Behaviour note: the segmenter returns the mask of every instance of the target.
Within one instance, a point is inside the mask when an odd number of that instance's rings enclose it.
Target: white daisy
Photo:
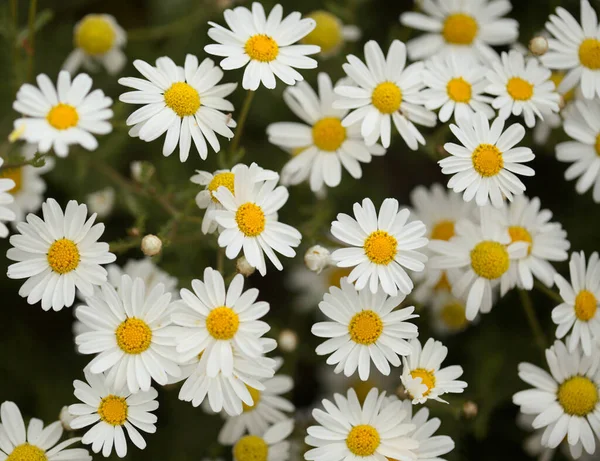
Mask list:
[[[301,39],[301,43],[309,45],[316,45],[320,47],[320,57],[327,58],[335,55],[342,49],[346,42],[355,42],[361,38],[361,30],[356,26],[343,24],[340,18],[328,11],[322,10],[314,10],[305,16],[312,19],[316,22],[315,28],[307,35]]]
[[[177,288],[178,284],[178,279],[160,268],[155,264],[151,258],[145,258],[139,260],[129,259],[123,267],[116,264],[107,265],[108,277],[108,281],[114,288],[118,290],[122,279],[122,275],[127,275],[132,279],[141,278],[148,290],[152,290],[156,285],[161,284],[164,286],[164,291],[171,294],[173,299],[179,297],[179,293]]]
[[[74,31],[74,42],[75,48],[69,55],[62,67],[73,75],[82,66],[87,70],[92,71],[97,70],[98,65],[105,67],[108,73],[112,75],[119,73],[125,65],[127,60],[126,56],[122,49],[125,45],[127,40],[126,32],[117,22],[113,16],[105,14],[88,14],[75,24]]]
[[[76,309],[76,318],[87,327],[84,332],[76,336],[75,341],[79,352],[83,354],[97,354],[87,367],[94,374],[106,372],[107,383],[116,389],[127,386],[131,393],[149,390],[152,379],[162,386],[168,383],[169,376],[178,377],[181,372],[177,364],[178,358],[175,351],[171,319],[172,310],[171,293],[166,293],[163,284],[157,284],[151,290],[140,277],[133,280],[127,275],[122,275],[118,291],[107,283],[92,296],[87,297],[84,305],[79,305]]]
[[[109,457],[114,446],[117,455],[121,458],[125,457],[127,453],[126,431],[133,444],[140,449],[145,449],[146,443],[139,431],[155,434],[157,418],[152,412],[158,408],[159,404],[157,400],[158,392],[150,386],[147,390],[131,393],[127,388],[120,386],[115,387],[103,374],[93,374],[84,369],[86,382],[75,380],[73,384],[75,389],[74,394],[82,403],[73,404],[69,406],[69,412],[76,417],[71,423],[72,429],[79,429],[94,425],[83,435],[82,443],[89,445],[94,453],[102,452],[103,457]]]
[[[237,69],[247,65],[243,76],[242,85],[244,89],[255,91],[261,83],[267,88],[272,89],[276,86],[276,76],[288,85],[293,85],[298,81],[302,81],[304,77],[294,69],[312,69],[317,67],[317,61],[306,56],[320,52],[320,47],[313,45],[293,45],[314,29],[317,23],[314,19],[306,18],[302,19],[300,13],[294,12],[282,19],[283,9],[280,4],[275,5],[267,17],[263,7],[259,2],[252,2],[252,10],[240,6],[224,12],[225,21],[231,30],[209,21],[212,27],[208,32],[209,37],[218,43],[205,46],[204,50],[209,54],[225,57],[219,64],[225,70]]]
[[[514,146],[525,137],[525,130],[521,124],[513,124],[504,132],[505,120],[500,117],[496,118],[491,125],[482,113],[477,113],[474,117],[457,120],[457,125],[450,125],[450,129],[462,144],[446,143],[443,148],[452,155],[439,161],[443,174],[453,175],[448,182],[448,187],[458,193],[464,192],[463,197],[465,201],[475,200],[480,207],[490,202],[496,207],[501,207],[505,197],[511,201],[514,195],[521,195],[526,188],[516,175],[531,176],[535,174],[533,169],[521,163],[532,161],[535,157],[530,148]]]
[[[457,54],[461,59],[466,57],[484,59],[494,55],[494,51],[491,46],[509,45],[517,40],[519,23],[515,20],[502,17],[512,10],[512,6],[509,0],[499,0],[495,1],[485,0],[432,0],[420,2],[420,6],[425,14],[416,12],[407,12],[400,15],[400,20],[403,25],[427,32],[425,34],[408,42],[408,51],[411,60],[423,59],[434,55]]]
[[[21,412],[15,403],[6,400],[0,407],[0,435],[1,439],[0,446],[0,459],[8,461],[38,461],[61,461],[65,460],[76,461],[91,461],[92,459],[87,450],[82,448],[66,448],[80,441],[80,438],[70,438],[57,445],[63,433],[63,429],[59,420],[45,427],[40,419],[32,418],[26,428]]]
[[[430,399],[446,403],[441,396],[447,393],[462,393],[467,386],[466,382],[457,380],[463,373],[463,367],[456,365],[440,368],[449,350],[439,341],[429,338],[423,347],[418,339],[411,340],[412,354],[407,357],[403,357],[403,367],[401,381],[412,400],[413,404],[423,403]]]
[[[430,312],[429,316],[431,321],[431,325],[435,332],[442,336],[446,336],[456,334],[462,332],[468,327],[470,323],[466,316],[466,302],[461,298],[456,297],[449,291],[438,291],[433,297],[430,303]]]
[[[352,246],[352,248],[338,249],[330,255],[339,267],[354,267],[348,278],[349,282],[355,282],[357,290],[361,290],[368,284],[372,293],[376,293],[380,285],[389,296],[396,296],[399,292],[406,295],[412,291],[413,283],[404,268],[414,271],[423,271],[428,257],[415,250],[427,246],[428,240],[424,236],[426,229],[422,221],[413,221],[407,224],[410,214],[408,209],[398,210],[399,206],[397,200],[388,198],[384,200],[378,215],[372,202],[368,197],[362,200],[362,206],[356,202],[353,207],[355,219],[343,213],[337,214],[337,220],[332,223],[331,232],[337,239]]]
[[[287,201],[289,193],[284,186],[277,187],[277,179],[257,183],[251,167],[239,164],[239,169],[235,172],[234,185],[234,195],[228,188],[221,186],[213,193],[225,210],[214,211],[214,218],[223,229],[220,233],[218,241],[219,246],[226,248],[226,256],[230,259],[236,258],[241,250],[250,265],[258,269],[261,275],[266,275],[265,253],[278,270],[282,271],[283,267],[275,251],[287,257],[294,257],[296,253],[293,248],[299,246],[302,236],[296,229],[277,220],[277,212]]]
[[[115,202],[115,190],[110,186],[87,195],[86,203],[88,206],[91,213],[96,213],[99,218],[104,218],[110,215],[113,209]]]
[[[223,77],[223,71],[206,57],[199,66],[197,56],[187,54],[183,68],[178,66],[168,57],[157,58],[155,67],[141,60],[136,60],[132,63],[145,79],[132,77],[120,78],[118,83],[135,90],[120,95],[119,100],[126,103],[143,105],[127,118],[126,125],[134,125],[128,133],[133,137],[139,137],[142,141],[151,142],[166,133],[162,151],[164,156],[170,156],[179,144],[179,157],[181,162],[185,162],[188,158],[192,140],[201,158],[205,160],[208,154],[207,141],[215,152],[220,152],[220,143],[215,133],[230,139],[234,136],[229,127],[235,127],[235,123],[228,114],[220,111],[232,112],[234,108],[232,104],[224,98],[232,93],[236,87],[236,83],[217,85]]]
[[[47,153],[51,148],[60,158],[68,155],[70,145],[80,145],[87,150],[95,150],[99,143],[93,135],[110,133],[113,127],[108,120],[114,115],[110,108],[113,100],[105,95],[101,89],[92,90],[92,79],[86,74],[79,74],[72,81],[69,72],[61,71],[58,76],[58,80],[56,88],[47,75],[41,74],[36,77],[39,88],[27,83],[20,87],[12,108],[25,116],[14,121],[14,129],[23,131],[19,138],[37,145],[40,153]]]
[[[571,284],[559,274],[554,274],[554,280],[560,291],[561,296],[564,302],[554,308],[552,312],[552,320],[557,326],[556,337],[562,339],[567,333],[572,332],[566,342],[571,353],[576,351],[579,344],[585,355],[589,356],[593,351],[595,342],[600,339],[600,316],[597,311],[600,304],[600,264],[599,257],[597,252],[592,253],[587,264],[584,252],[579,253],[572,253],[569,265]]]
[[[412,353],[407,340],[418,337],[417,326],[408,321],[415,318],[413,306],[393,310],[404,301],[404,295],[388,297],[382,290],[374,294],[367,290],[358,291],[344,277],[341,281],[341,288],[333,287],[324,296],[319,308],[330,321],[315,323],[311,330],[315,336],[328,339],[316,348],[317,355],[330,355],[326,364],[336,365],[334,373],[342,373],[348,377],[358,371],[361,380],[365,381],[369,378],[371,363],[384,375],[390,375],[390,365],[397,367],[401,365],[400,357]]]
[[[398,40],[393,40],[386,58],[377,42],[371,40],[365,44],[364,50],[366,65],[354,55],[347,55],[348,63],[343,65],[344,70],[356,85],[338,85],[334,91],[341,97],[332,104],[335,109],[353,109],[342,121],[343,127],[349,127],[361,120],[361,133],[367,145],[374,145],[379,138],[385,148],[390,147],[392,119],[399,133],[410,149],[417,150],[419,143],[425,145],[425,140],[413,123],[430,127],[435,126],[437,117],[433,112],[423,107],[424,102],[421,90],[424,88],[422,73],[424,66],[422,62],[417,62],[406,67],[406,46]]]
[[[17,188],[17,183],[13,177],[12,170],[1,169],[4,162],[4,158],[0,158],[0,238],[4,238],[8,236],[9,230],[5,223],[15,220],[17,216],[14,210],[14,195],[10,192]]]
[[[294,422],[291,418],[276,424],[270,427],[260,435],[247,435],[240,438],[235,444],[232,449],[233,461],[285,461],[289,460],[290,442],[284,440],[293,432]]]
[[[8,277],[15,279],[27,279],[18,292],[22,297],[26,297],[29,304],[35,304],[41,300],[43,310],[57,310],[73,305],[76,288],[86,296],[92,295],[95,287],[107,282],[107,271],[100,265],[115,262],[115,254],[109,253],[109,244],[97,241],[104,231],[104,225],[100,223],[94,225],[95,215],[86,220],[87,214],[87,206],[73,201],[69,202],[64,213],[56,201],[50,197],[42,206],[43,220],[32,214],[27,215],[26,221],[16,225],[20,234],[11,236],[10,242],[13,247],[7,251],[7,258],[16,262],[8,267]]]

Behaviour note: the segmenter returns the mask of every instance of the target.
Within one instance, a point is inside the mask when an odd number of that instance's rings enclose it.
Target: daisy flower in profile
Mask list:
[[[555,448],[565,439],[571,447],[581,443],[586,453],[594,454],[596,447],[595,436],[600,437],[598,422],[600,407],[600,372],[597,366],[597,360],[592,357],[584,357],[578,349],[570,353],[562,342],[557,340],[552,347],[546,350],[546,359],[550,369],[550,373],[534,365],[527,363],[519,363],[519,377],[534,388],[518,392],[513,397],[513,403],[519,406],[522,413],[536,416],[533,422],[533,429],[545,428],[541,443],[546,447]]]
[[[413,12],[405,12],[400,17],[400,22],[404,25],[427,33],[408,42],[408,50],[410,59],[414,61],[435,55],[458,54],[461,59],[467,57],[476,58],[480,60],[494,56],[495,52],[491,47],[512,44],[517,40],[519,23],[515,20],[502,17],[512,10],[511,2],[507,0],[492,1],[488,0],[468,0],[456,2],[449,2],[445,0],[434,0],[419,3],[423,13]]]
[[[11,236],[10,242],[13,247],[8,250],[7,258],[16,262],[8,267],[8,277],[14,279],[27,279],[18,292],[22,297],[26,297],[29,304],[35,304],[41,300],[42,309],[57,311],[74,303],[76,288],[85,296],[93,295],[94,287],[107,282],[107,272],[101,265],[115,262],[115,254],[109,253],[109,244],[97,241],[104,231],[104,224],[94,224],[96,215],[87,218],[87,206],[70,200],[64,213],[56,201],[51,198],[41,205],[44,220],[33,214],[28,215],[25,222],[17,224],[18,234]]]
[[[399,400],[387,402],[385,392],[380,393],[377,388],[372,388],[361,406],[354,389],[349,389],[346,396],[334,394],[335,403],[324,398],[322,402],[324,409],[314,409],[312,413],[314,419],[318,424],[307,429],[308,435],[305,439],[305,444],[315,447],[304,454],[307,461],[340,461],[348,459],[360,459],[371,460],[388,459],[405,460],[416,459],[416,451],[419,445],[416,440],[408,436],[417,427],[409,422],[407,413]]]
[[[132,393],[124,387],[116,387],[102,374],[93,374],[84,369],[86,382],[74,380],[74,394],[82,403],[73,404],[69,406],[69,412],[76,417],[70,422],[72,429],[80,429],[94,425],[83,436],[82,443],[89,445],[94,453],[102,452],[103,457],[109,457],[113,448],[120,458],[126,457],[127,451],[126,432],[134,445],[140,449],[144,449],[147,445],[140,432],[155,433],[157,418],[152,412],[158,408],[159,404],[157,400],[158,393],[152,386],[146,390]]]
[[[292,157],[282,169],[282,183],[295,185],[309,179],[311,191],[318,192],[325,186],[334,187],[340,185],[343,169],[347,170],[353,178],[358,179],[362,177],[361,162],[368,163],[374,155],[379,156],[385,154],[385,149],[377,144],[368,147],[362,138],[359,125],[355,124],[348,127],[342,126],[342,121],[349,111],[332,107],[334,96],[331,78],[325,73],[318,73],[318,94],[305,82],[299,82],[296,86],[285,89],[284,98],[289,108],[305,123],[287,122],[279,122],[271,124],[267,127],[269,142],[292,152]]]
[[[285,461],[289,460],[290,442],[284,440],[293,433],[294,423],[293,419],[287,419],[271,426],[265,431],[259,435],[246,435],[237,440],[232,450],[233,457],[233,461]]]
[[[436,124],[436,114],[424,107],[421,91],[424,86],[421,74],[424,67],[422,62],[413,63],[406,68],[406,48],[403,42],[394,39],[385,57],[378,43],[372,40],[365,44],[364,50],[366,64],[354,55],[347,55],[348,62],[343,65],[343,69],[356,85],[338,85],[334,91],[339,97],[333,104],[334,109],[353,109],[342,121],[343,127],[349,127],[360,121],[361,133],[367,145],[374,145],[380,137],[384,148],[390,147],[392,121],[403,139],[410,149],[417,150],[419,144],[425,145],[425,140],[414,124],[432,127]]]
[[[309,13],[305,16],[312,19],[316,22],[315,28],[307,35],[301,39],[301,43],[308,45],[315,45],[320,47],[320,57],[327,58],[335,55],[342,49],[346,42],[354,42],[360,39],[361,35],[361,31],[357,26],[349,25],[344,25],[340,19],[335,15],[325,10],[316,10]]]
[[[415,220],[409,223],[410,211],[406,209],[399,210],[398,201],[390,198],[385,199],[377,215],[373,202],[368,198],[364,198],[361,204],[355,203],[353,207],[355,219],[344,213],[337,214],[337,220],[332,223],[331,230],[333,236],[352,247],[335,250],[330,257],[336,262],[338,267],[354,267],[348,278],[348,282],[354,282],[358,291],[369,285],[371,293],[376,293],[380,286],[389,296],[395,296],[399,293],[406,295],[410,293],[414,285],[404,268],[417,272],[424,271],[427,256],[417,250],[426,246],[429,241],[424,236],[426,229],[421,221]]]
[[[74,41],[75,49],[69,54],[62,68],[74,75],[82,65],[86,70],[92,71],[97,70],[99,64],[103,66],[111,76],[120,72],[126,64],[127,59],[125,54],[122,50],[126,43],[127,37],[125,30],[119,25],[113,16],[105,14],[88,14],[75,25],[74,32]]]
[[[99,89],[91,91],[92,79],[86,74],[79,74],[72,81],[68,71],[60,71],[56,88],[47,75],[41,73],[37,77],[37,83],[39,87],[26,83],[20,87],[13,105],[14,110],[21,113],[23,117],[14,121],[14,129],[22,131],[20,139],[37,145],[40,153],[48,153],[52,148],[58,157],[66,157],[72,144],[80,145],[85,149],[91,151],[98,147],[98,142],[94,136],[98,134],[109,134],[112,130],[112,126],[108,120],[114,115],[110,107],[113,101]]]
[[[307,56],[318,53],[320,48],[314,45],[293,45],[314,30],[317,21],[310,18],[302,18],[300,13],[294,12],[282,19],[283,11],[282,5],[276,4],[267,17],[263,7],[259,2],[252,2],[252,10],[241,6],[224,11],[224,18],[230,30],[211,21],[208,35],[218,44],[208,44],[204,49],[207,53],[225,58],[219,64],[225,71],[245,67],[242,83],[243,89],[255,91],[261,83],[267,88],[272,89],[276,86],[276,76],[288,85],[293,85],[298,81],[302,81],[303,77],[296,69],[312,69],[317,67],[317,61]]]
[[[15,180],[12,176],[13,174],[12,170],[1,169],[4,162],[4,158],[0,158],[0,238],[4,238],[8,236],[9,230],[5,223],[15,220],[17,216],[13,208],[15,207],[14,202],[14,197],[11,191],[13,191],[17,188],[17,184]]]
[[[66,448],[82,440],[78,438],[70,438],[57,445],[63,433],[63,429],[59,420],[44,428],[43,421],[33,417],[26,428],[22,415],[16,404],[10,401],[4,401],[0,407],[0,432],[2,436],[2,443],[0,447],[0,459],[7,461],[35,460],[46,461],[60,461],[64,460],[77,461],[91,461],[92,459],[87,450],[82,448]]]
[[[554,274],[554,279],[564,302],[554,308],[552,312],[552,320],[557,326],[556,337],[562,339],[567,333],[572,332],[566,342],[570,353],[575,352],[579,344],[585,355],[590,357],[595,346],[595,342],[600,339],[600,317],[597,313],[600,302],[600,263],[597,251],[591,254],[586,266],[585,252],[572,253],[569,265],[571,284],[559,274]]]
[[[295,256],[294,248],[299,246],[302,236],[296,229],[277,220],[277,212],[286,203],[289,196],[288,190],[283,186],[277,187],[277,179],[269,180],[257,184],[251,168],[241,164],[235,173],[234,182],[234,195],[226,186],[221,186],[214,192],[214,196],[220,202],[225,210],[214,211],[214,218],[222,228],[218,240],[219,247],[226,248],[226,256],[230,259],[235,259],[241,250],[249,264],[254,267],[264,276],[266,272],[265,254],[278,270],[282,271],[283,267],[275,251],[287,257],[291,258]]]
[[[178,377],[181,372],[177,364],[178,358],[175,352],[173,333],[171,326],[172,303],[170,293],[166,293],[163,284],[157,284],[151,290],[140,277],[133,280],[127,275],[123,275],[117,292],[110,284],[104,284],[94,296],[87,297],[84,305],[79,305],[76,309],[76,317],[87,328],[74,339],[80,354],[97,354],[87,367],[93,375],[106,372],[107,383],[116,389],[120,389],[126,386],[131,393],[150,390],[151,379],[162,385],[168,384],[169,376]]]
[[[535,157],[531,149],[524,147],[514,147],[525,137],[525,130],[521,124],[513,124],[504,132],[505,120],[498,116],[491,125],[481,112],[472,117],[457,120],[457,125],[450,125],[450,129],[462,144],[446,143],[443,148],[451,155],[438,162],[444,174],[453,175],[448,182],[448,187],[458,193],[462,193],[465,201],[475,200],[478,206],[484,206],[491,202],[494,207],[502,207],[505,197],[511,201],[514,195],[521,195],[526,188],[516,175],[533,176],[535,173],[533,169],[521,163],[532,161]]]
[[[170,156],[179,144],[179,157],[181,162],[185,162],[188,158],[192,140],[201,158],[205,160],[208,154],[207,142],[215,152],[220,152],[220,143],[216,134],[232,139],[233,133],[229,127],[235,127],[235,122],[224,111],[230,112],[234,110],[233,104],[224,99],[236,89],[237,83],[217,84],[223,78],[223,71],[207,58],[199,64],[196,56],[187,54],[183,68],[179,67],[168,57],[157,58],[155,67],[141,60],[136,60],[132,63],[145,79],[133,77],[119,78],[119,84],[136,90],[121,94],[119,100],[126,103],[143,105],[127,118],[126,124],[132,127],[129,133],[132,137],[139,137],[142,141],[151,142],[166,133],[162,151],[164,156]]]
[[[329,338],[317,347],[316,352],[319,355],[331,354],[327,361],[328,365],[336,365],[334,372],[339,373],[343,371],[345,376],[350,377],[358,370],[360,379],[365,381],[369,378],[371,363],[384,375],[390,375],[390,365],[397,367],[401,364],[400,357],[411,354],[411,349],[407,340],[418,337],[417,327],[410,320],[418,317],[414,313],[414,306],[393,310],[405,300],[403,295],[388,297],[382,290],[372,294],[369,290],[358,291],[344,277],[341,281],[341,288],[331,287],[318,307],[329,320],[314,324],[311,330],[316,337]]]
[[[172,294],[172,299],[180,297],[177,289],[178,283],[178,279],[160,268],[155,264],[151,258],[147,257],[139,260],[129,259],[122,268],[116,264],[107,265],[108,277],[108,281],[114,288],[118,290],[122,280],[122,275],[127,275],[132,279],[141,278],[148,290],[152,290],[157,284],[162,284],[166,293]]]
[[[441,396],[447,393],[462,393],[467,386],[466,382],[457,380],[463,373],[462,367],[456,365],[440,368],[447,355],[448,349],[439,341],[429,338],[423,347],[418,339],[411,340],[412,354],[403,358],[403,367],[401,381],[412,400],[413,404],[423,403],[430,399],[446,403]]]

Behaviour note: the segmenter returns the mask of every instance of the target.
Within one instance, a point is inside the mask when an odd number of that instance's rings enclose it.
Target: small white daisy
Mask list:
[[[290,442],[284,440],[293,433],[294,423],[294,419],[287,419],[276,424],[270,427],[260,435],[247,435],[240,438],[235,444],[232,449],[233,461],[289,461]]]
[[[423,403],[430,399],[448,403],[440,397],[447,393],[462,393],[467,386],[466,382],[457,380],[463,373],[462,367],[456,365],[440,368],[447,355],[448,349],[439,341],[429,338],[423,347],[418,339],[411,340],[410,344],[413,350],[411,355],[403,358],[403,367],[401,381],[412,400],[413,404]]]
[[[134,125],[128,133],[133,137],[139,137],[142,141],[151,142],[166,133],[162,152],[164,156],[170,156],[179,144],[179,157],[181,162],[185,162],[188,158],[192,140],[201,158],[205,160],[208,154],[207,142],[215,152],[219,152],[221,147],[216,133],[229,139],[234,136],[229,127],[235,127],[235,123],[228,114],[221,111],[231,112],[235,108],[225,98],[236,89],[237,83],[218,84],[223,76],[223,71],[206,57],[199,65],[197,56],[187,54],[183,68],[177,65],[168,57],[157,58],[155,67],[141,60],[136,60],[132,63],[145,79],[132,77],[120,78],[118,83],[135,90],[120,95],[119,100],[126,103],[143,105],[127,118],[126,125]]]
[[[341,288],[333,287],[324,296],[319,308],[330,321],[315,323],[311,330],[316,337],[329,338],[315,349],[318,355],[330,355],[326,364],[336,365],[334,373],[343,373],[348,377],[358,371],[361,380],[365,381],[369,378],[371,363],[384,375],[390,375],[390,364],[397,368],[401,363],[400,356],[406,356],[412,352],[407,340],[418,337],[417,326],[409,321],[419,316],[413,314],[414,306],[393,310],[404,301],[404,295],[388,297],[382,290],[374,294],[367,290],[358,291],[345,277],[341,281]]]
[[[26,428],[21,412],[15,403],[6,400],[0,407],[0,433],[1,437],[0,450],[0,459],[7,461],[61,461],[65,460],[74,461],[91,461],[92,459],[87,450],[82,448],[66,448],[80,441],[80,438],[71,438],[57,444],[62,436],[63,430],[61,423],[57,421],[44,428],[43,421],[33,417]]]
[[[465,201],[475,200],[480,207],[490,202],[496,207],[502,207],[505,196],[509,201],[516,195],[522,194],[526,188],[516,175],[531,176],[535,174],[533,169],[521,163],[532,161],[535,157],[531,149],[524,147],[514,147],[525,137],[525,130],[521,124],[513,124],[504,132],[505,120],[498,116],[491,125],[481,112],[472,117],[457,120],[457,125],[450,125],[450,129],[462,144],[446,143],[443,148],[452,155],[438,162],[444,174],[453,175],[448,182],[448,187],[458,193],[462,193]]]
[[[342,213],[337,215],[337,220],[331,223],[331,233],[339,240],[353,247],[335,250],[331,256],[339,267],[354,267],[348,278],[349,282],[355,282],[357,290],[361,290],[368,284],[371,292],[376,293],[380,285],[389,296],[396,296],[399,292],[406,295],[412,291],[413,283],[404,268],[418,272],[423,271],[428,257],[415,250],[425,247],[429,241],[424,236],[426,229],[421,221],[413,221],[407,224],[410,214],[408,209],[399,210],[398,200],[385,198],[378,215],[371,199],[365,198],[361,204],[355,202],[353,209],[355,218]]]
[[[0,157],[0,238],[4,238],[8,236],[9,230],[5,223],[13,221],[17,218],[17,216],[14,210],[15,206],[15,200],[12,192],[18,187],[17,183],[13,177],[13,173],[12,170],[1,169],[4,162],[4,159]]]
[[[86,74],[79,74],[72,81],[68,71],[60,71],[56,88],[47,75],[41,74],[37,76],[38,87],[25,83],[20,87],[13,105],[14,110],[25,116],[14,121],[14,130],[23,130],[19,138],[37,145],[40,153],[47,153],[51,148],[60,158],[68,155],[70,145],[80,145],[87,150],[95,150],[99,143],[93,135],[110,133],[113,127],[108,120],[114,115],[110,108],[113,100],[105,95],[101,89],[92,90],[92,79]]]
[[[126,432],[134,445],[140,449],[144,449],[147,445],[140,432],[155,433],[157,418],[152,412],[158,408],[159,404],[157,400],[158,392],[150,386],[147,390],[131,393],[126,387],[116,387],[102,374],[93,374],[88,371],[84,370],[86,382],[74,380],[74,394],[82,403],[73,404],[69,406],[69,412],[76,417],[71,423],[72,429],[79,429],[94,425],[83,435],[82,443],[89,445],[94,453],[102,452],[103,457],[109,457],[113,448],[120,458],[126,457],[127,451]]]
[[[112,212],[115,202],[115,190],[111,187],[107,187],[87,195],[86,202],[91,213],[96,213],[99,218],[105,218]]]
[[[242,88],[255,91],[261,83],[267,88],[272,89],[276,87],[276,76],[288,85],[293,85],[298,81],[302,81],[304,77],[294,69],[312,69],[317,67],[317,61],[306,56],[320,52],[320,47],[313,45],[293,45],[313,30],[317,24],[314,19],[302,18],[300,13],[294,12],[282,19],[284,9],[277,3],[267,17],[263,7],[259,2],[252,2],[252,10],[240,6],[224,12],[225,21],[231,30],[209,21],[212,27],[208,32],[209,37],[218,43],[205,46],[204,50],[209,54],[225,57],[219,64],[225,70],[237,69],[246,66],[242,82]]]
[[[459,333],[463,331],[468,327],[470,323],[466,316],[466,302],[461,298],[456,297],[449,291],[439,291],[435,294],[430,302],[431,311],[429,315],[432,327],[440,336],[447,336]]]
[[[88,14],[76,23],[74,30],[74,41],[75,49],[69,54],[62,68],[74,75],[82,65],[86,70],[93,71],[97,70],[98,65],[105,67],[108,73],[112,75],[119,73],[125,65],[127,60],[126,56],[122,49],[125,45],[127,40],[126,32],[117,22],[113,16],[105,14]]]
[[[356,26],[343,24],[340,18],[328,11],[322,10],[317,10],[309,13],[305,16],[312,19],[316,22],[315,28],[307,35],[301,39],[301,44],[312,45],[316,45],[320,47],[320,51],[319,55],[323,58],[327,58],[335,55],[342,49],[346,42],[355,42],[361,38],[361,30]]]
[[[118,290],[122,279],[122,275],[127,275],[132,279],[141,278],[148,290],[152,290],[156,285],[161,284],[164,286],[164,290],[172,295],[172,299],[179,297],[179,293],[177,288],[178,284],[178,279],[160,268],[155,264],[151,258],[148,257],[140,260],[129,259],[123,267],[116,264],[107,265],[108,277],[108,281],[114,288]]]
[[[419,143],[425,145],[425,139],[413,123],[430,127],[435,126],[437,117],[434,113],[423,106],[424,102],[421,90],[424,88],[422,73],[424,66],[423,62],[417,62],[406,67],[406,46],[398,40],[393,40],[386,58],[377,42],[371,40],[365,44],[364,51],[366,64],[354,55],[347,55],[348,63],[343,65],[344,70],[356,85],[338,85],[334,90],[340,97],[332,104],[335,109],[353,109],[341,122],[345,128],[361,121],[361,133],[367,145],[374,145],[380,137],[384,148],[390,147],[391,137],[391,122],[393,121],[396,128],[410,149],[417,150]]]

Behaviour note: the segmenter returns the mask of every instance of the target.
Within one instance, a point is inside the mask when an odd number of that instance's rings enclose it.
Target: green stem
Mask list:
[[[535,288],[542,292],[543,293],[549,298],[554,301],[560,304],[564,302],[564,301],[560,295],[560,294],[547,287],[547,286],[542,283],[536,280],[535,284]]]
[[[18,23],[18,11],[17,0],[10,0],[10,11],[12,20],[11,35],[11,40],[10,44],[11,46],[12,68],[12,80],[15,91],[18,87],[17,77],[18,61],[18,57],[17,38],[19,26]]]
[[[37,0],[30,0],[28,23],[28,40],[29,50],[27,72],[27,80],[31,81],[33,77],[34,69],[35,42],[35,21],[37,13]]]
[[[141,244],[141,237],[137,237],[126,240],[122,240],[114,242],[109,242],[110,251],[116,254],[121,253],[138,246]]]
[[[235,156],[235,154],[239,147],[241,138],[243,134],[243,130],[248,116],[253,98],[255,92],[251,90],[248,90],[245,97],[238,122],[236,131],[232,142],[230,146],[230,150]]]
[[[519,289],[519,295],[523,306],[531,329],[533,333],[539,348],[540,348],[543,352],[546,348],[547,341],[540,324],[535,313],[529,294],[526,290]]]
[[[168,24],[158,26],[134,29],[127,31],[127,36],[129,42],[138,41],[159,40],[167,37],[181,34],[187,31],[197,24],[203,21],[209,13],[204,4],[204,7],[199,9],[193,13],[182,17]]]

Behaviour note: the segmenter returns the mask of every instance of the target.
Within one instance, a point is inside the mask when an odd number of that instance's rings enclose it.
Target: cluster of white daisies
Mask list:
[[[306,264],[326,282],[310,283],[321,299],[319,308],[326,320],[313,325],[312,334],[325,340],[315,350],[336,373],[366,381],[374,373],[396,377],[409,398],[403,400],[374,388],[361,400],[353,387],[311,412],[316,424],[307,430],[305,459],[310,461],[439,459],[455,447],[452,438],[434,435],[441,422],[415,406],[466,389],[461,366],[442,366],[449,350],[440,341],[419,339],[414,306],[401,306],[407,298],[430,308],[440,335],[461,332],[513,288],[532,290],[536,283],[559,289],[563,302],[551,312],[558,340],[546,353],[550,373],[530,364],[520,364],[519,377],[536,388],[513,396],[535,433],[535,450],[547,452],[564,442],[574,459],[593,452],[600,433],[600,315],[600,260],[597,254],[572,253],[569,282],[557,273],[551,263],[569,259],[567,234],[537,198],[528,199],[519,176],[532,176],[533,150],[520,145],[526,128],[506,119],[522,116],[527,127],[536,129],[536,139],[561,124],[571,140],[556,146],[557,159],[572,164],[564,174],[581,194],[591,189],[594,201],[600,202],[600,33],[596,12],[586,0],[581,0],[581,24],[560,6],[546,24],[547,34],[531,41],[532,56],[517,47],[518,23],[504,17],[512,9],[509,0],[451,2],[432,0],[419,2],[422,12],[403,13],[401,24],[427,32],[405,44],[395,39],[386,52],[374,41],[366,42],[363,59],[349,54],[343,68],[347,76],[335,84],[327,73],[318,73],[316,92],[297,70],[317,68],[316,53],[324,57],[339,52],[345,40],[357,40],[360,31],[324,11],[284,16],[279,4],[267,14],[259,3],[224,11],[225,26],[210,22],[208,53],[223,59],[218,63],[187,54],[183,67],[162,56],[153,65],[137,59],[132,63],[142,76],[118,79],[129,91],[120,95],[120,101],[141,106],[128,117],[129,135],[150,143],[164,135],[163,156],[177,152],[184,163],[193,149],[204,159],[236,134],[230,97],[238,83],[221,83],[225,71],[244,67],[243,89],[274,88],[278,79],[290,86],[284,92],[285,103],[302,122],[275,122],[267,128],[267,138],[291,157],[280,173],[250,163],[212,172],[198,171],[190,181],[203,187],[195,201],[204,212],[202,233],[218,233],[218,244],[241,272],[231,278],[210,267],[187,288],[177,290],[178,281],[147,260],[131,261],[119,269],[107,243],[99,242],[105,226],[95,222],[97,215],[107,214],[114,201],[114,190],[94,195],[91,217],[87,206],[71,200],[64,209],[51,197],[44,201],[43,171],[28,165],[0,171],[0,236],[10,234],[6,222],[14,221],[17,232],[10,237],[8,277],[25,280],[19,292],[29,303],[57,311],[76,304],[75,344],[79,353],[94,356],[84,370],[85,381],[74,380],[74,396],[82,402],[70,405],[60,420],[72,431],[87,428],[82,437],[62,441],[61,421],[46,427],[34,418],[26,429],[17,405],[5,401],[0,408],[0,460],[90,460],[87,449],[67,447],[79,441],[96,453],[126,455],[128,440],[141,450],[147,445],[141,433],[156,432],[157,387],[182,382],[178,398],[226,418],[218,442],[232,447],[234,461],[285,461],[289,459],[294,407],[283,395],[292,390],[292,378],[276,374],[283,361],[268,356],[277,346],[264,319],[270,308],[254,288],[244,290],[244,265],[266,275],[268,262],[282,271],[280,256],[294,257],[303,235],[278,217],[289,196],[287,187],[306,182],[319,197],[340,184],[343,170],[359,180],[363,164],[385,154],[391,142],[393,125],[410,150],[427,143],[417,126],[447,126],[458,142],[443,145],[447,156],[439,162],[443,174],[452,175],[447,186],[416,187],[406,209],[390,197],[377,208],[369,197],[353,205],[353,216],[340,212],[329,231],[341,248],[312,247],[306,255]],[[112,101],[78,67],[103,68],[115,75],[125,66],[126,32],[108,15],[88,15],[75,26],[75,47],[54,85],[46,74],[37,75],[37,85],[23,84],[12,107],[23,116],[16,120],[11,138],[23,140],[26,160],[37,152],[65,158],[74,144],[93,151],[99,145],[96,136],[111,133]],[[498,56],[495,45],[513,46]]]

